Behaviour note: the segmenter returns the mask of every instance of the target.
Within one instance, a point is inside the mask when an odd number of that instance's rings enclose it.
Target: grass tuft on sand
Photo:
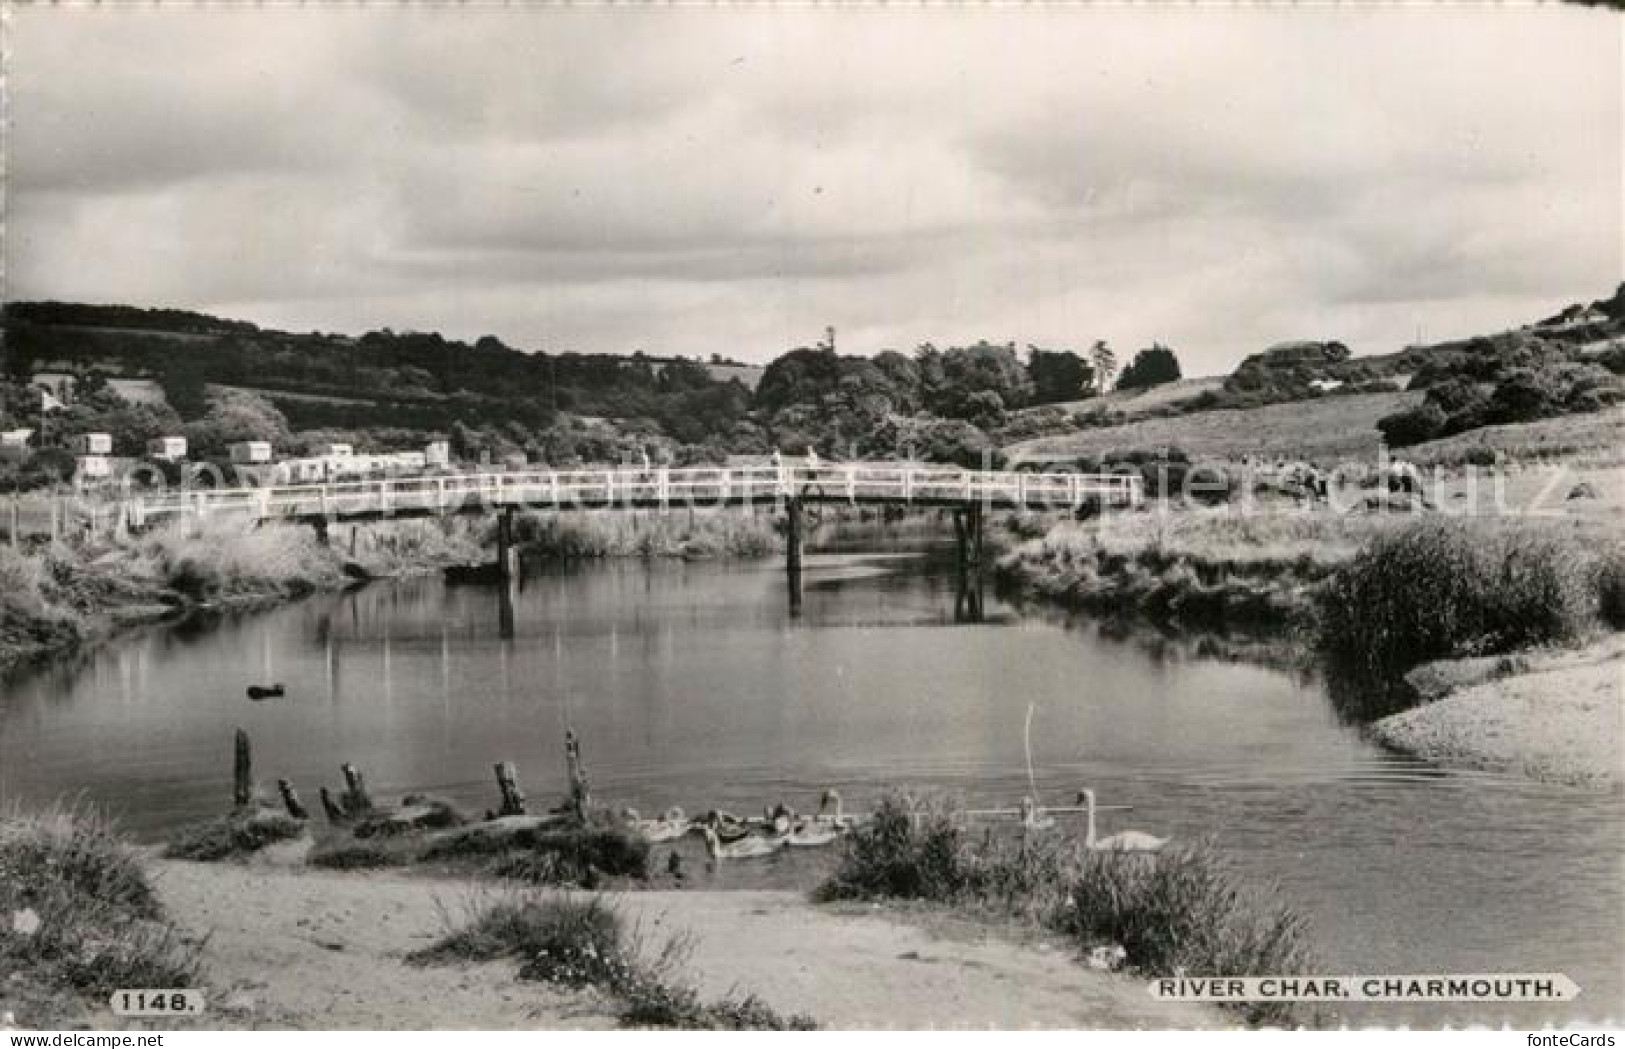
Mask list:
[[[20,1003],[19,1020],[37,1027],[60,1026],[82,1015],[86,1008],[119,988],[182,988],[195,985],[199,976],[199,952],[167,922],[137,857],[104,819],[85,809],[55,810],[31,815],[10,809],[0,813],[0,970],[16,974],[21,984],[7,986],[8,996]]]
[[[274,843],[298,838],[306,832],[307,822],[278,812],[263,810],[251,810],[235,813],[180,828],[165,846],[164,854],[167,858],[208,862],[213,862],[249,856]]]
[[[489,900],[476,908],[469,920],[438,942],[408,957],[410,963],[423,965],[519,958],[518,978],[574,989],[595,989],[620,1002],[622,1023],[628,1026],[721,1030],[770,1030],[809,1029],[816,1026],[808,1017],[783,1017],[754,996],[726,998],[718,1002],[704,1002],[696,991],[675,981],[672,974],[688,956],[686,941],[670,938],[658,952],[647,951],[639,928],[629,928],[620,913],[601,896],[525,893]]]

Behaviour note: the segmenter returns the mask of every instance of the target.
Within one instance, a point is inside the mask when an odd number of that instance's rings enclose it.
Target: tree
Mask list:
[[[1120,390],[1149,388],[1156,385],[1176,381],[1181,378],[1181,369],[1176,355],[1171,349],[1155,342],[1150,348],[1140,350],[1128,366],[1121,372],[1116,388]]]
[[[187,425],[186,432],[191,453],[198,457],[223,456],[233,442],[253,440],[269,441],[276,445],[286,445],[291,436],[286,418],[270,401],[258,395],[236,390],[222,390],[210,395],[210,408],[202,419]]]
[[[998,346],[982,341],[968,347],[956,347],[940,352],[933,347],[923,346],[916,360],[921,372],[926,409],[946,418],[966,419],[987,412],[988,404],[985,398],[972,401],[972,395],[985,392],[997,394],[1002,408],[1019,407],[1029,402],[1032,392],[1032,384],[1012,345]]]
[[[1097,340],[1090,349],[1090,359],[1093,366],[1098,390],[1103,394],[1111,388],[1111,381],[1116,371],[1116,356],[1104,340]]]
[[[1067,350],[1050,351],[1030,345],[1027,370],[1034,389],[1033,403],[1041,405],[1077,400],[1089,396],[1093,391],[1094,370],[1080,355]]]

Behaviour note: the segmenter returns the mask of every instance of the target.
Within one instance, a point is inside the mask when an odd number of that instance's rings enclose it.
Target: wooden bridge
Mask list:
[[[1077,510],[1085,506],[1133,507],[1143,500],[1139,474],[1022,473],[878,464],[835,465],[728,468],[554,470],[460,473],[284,486],[197,489],[148,495],[135,494],[124,501],[124,520],[138,529],[162,519],[240,515],[253,519],[334,522],[517,510],[675,509],[794,503],[876,504],[965,509]]]
[[[799,611],[804,507],[809,504],[881,505],[947,509],[953,513],[958,549],[962,601],[969,617],[979,618],[983,517],[990,510],[1077,511],[1088,508],[1137,507],[1143,500],[1142,478],[1137,474],[1028,473],[900,464],[841,463],[825,465],[561,470],[449,473],[311,484],[197,488],[150,493],[131,492],[119,500],[93,502],[91,520],[137,530],[167,521],[231,518],[256,522],[307,522],[325,542],[330,524],[475,513],[497,514],[498,572],[503,579],[515,575],[512,517],[517,511],[630,510],[662,511],[764,505],[776,507],[785,514],[786,561],[792,612]],[[61,535],[69,514],[51,506],[51,534]],[[14,503],[11,514],[11,535],[24,531]]]

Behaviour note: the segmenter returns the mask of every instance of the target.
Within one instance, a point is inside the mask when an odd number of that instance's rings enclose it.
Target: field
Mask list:
[[[1075,433],[1020,442],[1005,449],[1012,463],[1078,454],[1097,455],[1104,453],[1175,446],[1195,457],[1237,457],[1249,455],[1330,461],[1353,458],[1374,459],[1381,439],[1375,425],[1379,418],[1419,403],[1420,394],[1397,392],[1335,396],[1248,409],[1213,410],[1163,418],[1144,419],[1116,426],[1086,429]]]

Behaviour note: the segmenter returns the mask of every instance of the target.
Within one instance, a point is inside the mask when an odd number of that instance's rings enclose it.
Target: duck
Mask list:
[[[279,682],[269,686],[250,685],[246,690],[246,695],[250,700],[259,701],[264,699],[282,697],[285,693],[283,684]]]
[[[634,830],[648,843],[661,843],[675,840],[684,836],[690,831],[692,824],[681,807],[672,806],[658,819],[641,819],[636,809],[627,809],[623,811],[623,816]]]
[[[1094,790],[1084,789],[1078,793],[1078,804],[1086,806],[1087,820],[1085,847],[1093,851],[1119,853],[1157,853],[1169,842],[1170,838],[1159,838],[1145,832],[1134,830],[1119,832],[1097,841],[1095,815],[1096,804]]]
[[[1051,829],[1057,824],[1054,818],[1036,805],[1032,797],[1024,795],[1020,804],[1020,815],[1022,828],[1027,831],[1038,831]]]
[[[710,827],[716,834],[721,842],[726,843],[738,841],[750,835],[752,830],[749,822],[731,813],[712,809],[698,823]]]
[[[828,825],[843,833],[851,829],[856,824],[857,818],[844,813],[842,797],[838,791],[832,788],[823,792],[818,810],[811,819],[819,823]],[[825,813],[833,805],[833,812]]]
[[[707,852],[713,863],[723,860],[734,860],[754,858],[771,855],[785,845],[785,836],[766,836],[748,835],[732,842],[725,843],[719,840],[717,833],[712,826],[702,824],[699,829],[704,837]]]

